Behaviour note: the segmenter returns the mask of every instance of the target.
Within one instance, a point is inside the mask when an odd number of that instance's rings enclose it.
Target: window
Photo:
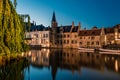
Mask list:
[[[82,39],[82,37],[79,38]]]
[[[94,45],[94,42],[92,42],[91,45]]]
[[[93,36],[92,35],[91,40],[94,40],[96,38]]]
[[[45,38],[45,34],[43,34],[43,38]]]
[[[84,38],[85,40],[85,35]]]
[[[59,42],[62,46],[62,40],[61,40]]]
[[[66,38],[66,35],[64,33],[64,38]]]
[[[48,34],[46,34],[46,38],[48,38]]]
[[[89,38],[90,40],[90,37]]]
[[[74,42],[72,39],[71,43],[73,44]]]
[[[67,40],[67,44],[69,44],[69,40]]]
[[[66,44],[66,40],[64,40],[64,44]]]
[[[90,45],[90,42],[87,42],[87,45]]]
[[[77,40],[75,40],[75,44],[77,44]]]
[[[59,40],[57,40],[58,45],[59,44]]]
[[[75,39],[77,36],[78,35],[75,35]]]
[[[82,42],[80,42],[80,45],[82,45]]]
[[[69,39],[69,34],[67,36]]]
[[[93,36],[95,33],[96,32],[92,32]]]
[[[97,40],[96,45],[99,45],[99,42]]]

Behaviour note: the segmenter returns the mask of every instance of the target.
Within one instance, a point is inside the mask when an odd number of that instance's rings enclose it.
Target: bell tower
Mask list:
[[[52,21],[51,20],[52,33],[52,46],[55,47],[57,43],[56,38],[57,40],[57,25],[58,27],[56,19],[55,12],[53,12]]]
[[[52,28],[55,27],[57,27],[57,23],[55,13],[54,11],[53,14],[51,24]]]

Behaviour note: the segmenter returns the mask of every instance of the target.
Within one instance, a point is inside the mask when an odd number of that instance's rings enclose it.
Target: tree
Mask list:
[[[31,22],[30,24],[30,16],[28,14],[28,29],[30,33]]]
[[[0,9],[0,53],[10,54],[11,53],[16,53],[20,52],[24,50],[26,45],[24,43],[24,39],[23,41],[24,37],[24,28],[25,26],[22,20],[18,14],[17,13],[11,1],[9,0],[0,0],[0,6],[1,4]]]
[[[14,0],[14,4],[15,10],[17,5],[17,0]]]

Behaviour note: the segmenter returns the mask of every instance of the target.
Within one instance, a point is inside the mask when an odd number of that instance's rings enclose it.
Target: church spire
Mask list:
[[[56,22],[56,19],[55,12],[53,12],[52,22]]]
[[[57,23],[55,13],[53,10],[53,14],[51,24],[52,27],[57,27]]]

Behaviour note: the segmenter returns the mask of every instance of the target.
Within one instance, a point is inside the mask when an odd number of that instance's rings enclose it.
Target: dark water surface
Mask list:
[[[26,63],[24,62],[19,65],[16,63],[11,64],[11,67],[10,65],[6,65],[3,69],[3,67],[0,68],[0,80],[116,80],[120,80],[120,57],[119,55],[101,54],[97,52],[96,53],[88,52],[81,52],[77,50],[63,49],[65,50],[53,49],[43,49],[39,50],[32,50],[23,55],[27,57],[29,61],[29,65],[25,65]],[[11,73],[9,73],[9,69],[13,69],[11,71]],[[10,78],[5,78],[5,76],[7,76]],[[18,77],[16,78],[14,79],[14,77]],[[7,72],[8,69],[8,74]]]

